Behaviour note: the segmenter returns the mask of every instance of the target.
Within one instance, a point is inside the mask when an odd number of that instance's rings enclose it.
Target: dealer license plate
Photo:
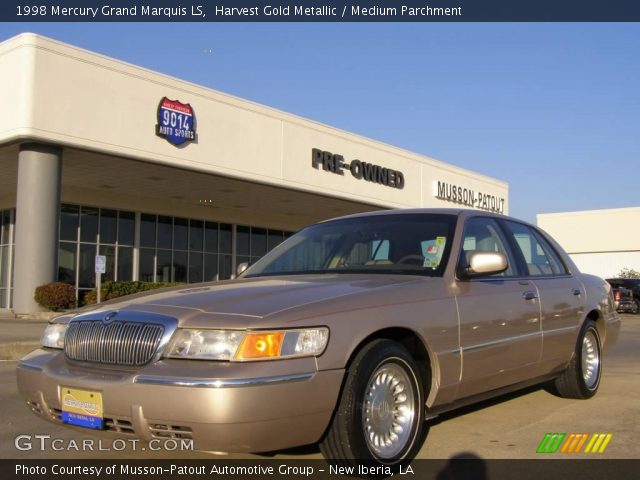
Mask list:
[[[101,392],[82,390],[65,387],[61,387],[62,421],[67,424],[95,429],[103,429],[103,413],[102,396]]]

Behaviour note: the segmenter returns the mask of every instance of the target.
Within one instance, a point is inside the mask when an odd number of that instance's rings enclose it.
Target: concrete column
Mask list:
[[[35,303],[34,294],[36,287],[57,280],[57,267],[62,159],[62,148],[39,144],[21,144],[18,158],[18,177],[16,206],[13,310],[17,315],[45,310]]]
[[[132,276],[132,280],[137,281],[139,280],[139,270],[140,248],[140,238],[141,216],[141,212],[137,211],[135,212],[134,229],[134,243],[132,261],[133,267]]]

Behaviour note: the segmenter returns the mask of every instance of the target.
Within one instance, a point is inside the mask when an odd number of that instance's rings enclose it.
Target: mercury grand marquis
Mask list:
[[[23,358],[16,369],[19,389],[31,411],[51,422],[106,434],[152,439],[192,438],[196,449],[230,452],[264,452],[317,443],[326,458],[348,464],[364,460],[391,467],[414,458],[424,441],[427,420],[452,409],[530,385],[548,382],[561,397],[587,399],[596,394],[601,380],[603,351],[617,340],[620,324],[608,283],[597,277],[581,273],[560,246],[542,230],[510,217],[470,210],[423,209],[374,212],[339,218],[309,226],[279,245],[233,280],[175,287],[120,298],[54,318],[43,334],[42,347]]]

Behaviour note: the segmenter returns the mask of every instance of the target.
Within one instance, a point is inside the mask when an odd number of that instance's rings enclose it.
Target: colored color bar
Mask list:
[[[580,434],[574,434],[574,438],[568,451],[568,453],[574,453],[576,449],[577,446],[582,438],[582,435]]]
[[[585,434],[581,434],[581,439],[577,446],[576,445],[575,453],[580,453],[581,450],[584,444],[588,438],[589,436],[588,434],[584,433]]]
[[[593,445],[591,453],[597,453],[597,452],[606,436],[605,434],[593,434],[596,435],[598,437]]]
[[[554,434],[554,436],[557,436],[548,453],[556,453],[566,435],[565,433],[561,433],[557,434]]]
[[[593,434],[585,450],[585,453],[591,453],[592,448],[598,436],[598,434]]]
[[[570,445],[571,445],[575,438],[575,434],[572,433],[567,436],[566,440],[562,446],[560,452],[563,453],[569,453],[570,449]]]
[[[599,450],[599,453],[603,453],[605,450],[608,444],[612,438],[612,434],[610,433],[608,434],[607,434]]]
[[[547,451],[548,445],[546,444],[550,443],[553,434],[547,433],[546,433],[543,438],[538,447],[536,451],[536,453],[548,453]]]

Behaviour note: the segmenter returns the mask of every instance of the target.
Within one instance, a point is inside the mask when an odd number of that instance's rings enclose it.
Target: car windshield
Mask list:
[[[455,215],[443,214],[386,214],[342,219],[318,224],[305,228],[260,259],[245,272],[244,277],[314,273],[385,273],[441,276],[447,262],[456,220]]]

